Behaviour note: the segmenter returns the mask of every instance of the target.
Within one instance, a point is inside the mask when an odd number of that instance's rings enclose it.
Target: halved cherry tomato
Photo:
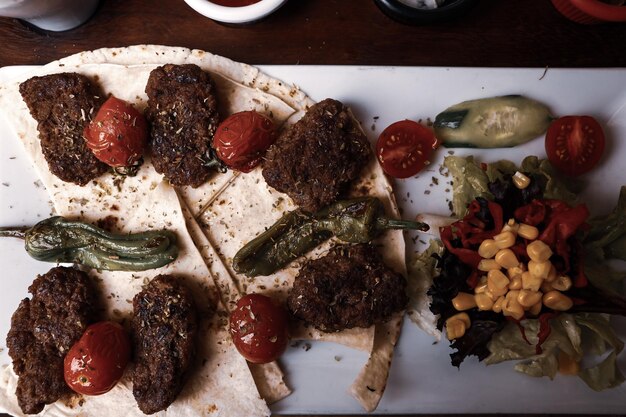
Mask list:
[[[141,158],[147,143],[148,135],[147,123],[143,115],[128,103],[112,96],[101,107],[94,118],[85,128],[84,135],[87,141],[87,145],[92,151],[97,159],[113,167],[123,167],[132,165]]]
[[[269,146],[276,140],[276,130],[273,122],[268,118],[254,111],[243,111],[230,116],[219,125],[213,139],[213,145],[217,155],[228,167],[245,173],[250,171],[258,165]]]
[[[428,164],[433,150],[437,148],[438,143],[432,131],[418,123],[410,120],[402,120],[394,123],[387,127],[381,134],[378,139],[376,147],[376,151],[378,159],[383,169],[388,175],[398,178],[406,178],[416,174]]]
[[[576,176],[584,174],[594,168],[600,160],[605,148],[605,138],[603,130],[599,123],[591,116],[566,116],[553,121],[546,134],[545,148],[550,163],[561,172],[570,176]]]
[[[242,297],[238,302],[235,309],[230,316],[230,333],[236,348],[248,361],[255,363],[267,363],[276,359],[285,351],[288,341],[288,325],[286,311],[274,303],[271,298],[258,294],[249,294]]]
[[[131,353],[131,346],[129,337],[121,325],[114,322],[104,321],[89,326],[79,341],[72,346],[64,360],[64,374],[65,380],[69,387],[76,392],[87,395],[99,395],[109,391],[123,375],[126,366],[130,359]]]

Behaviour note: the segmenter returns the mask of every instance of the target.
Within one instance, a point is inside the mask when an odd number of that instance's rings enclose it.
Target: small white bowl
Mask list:
[[[197,12],[207,17],[220,22],[238,24],[251,22],[263,18],[276,10],[284,4],[287,0],[261,0],[256,3],[247,6],[237,7],[231,7],[219,5],[214,3],[209,0],[185,0],[186,3]]]

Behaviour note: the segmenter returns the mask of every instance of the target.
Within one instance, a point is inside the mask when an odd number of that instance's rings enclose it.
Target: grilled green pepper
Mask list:
[[[31,228],[0,228],[0,237],[5,236],[23,238],[25,242],[25,248],[29,255],[35,259],[46,262],[65,263],[77,263],[97,269],[104,270],[141,271],[161,267],[175,260],[178,254],[178,248],[176,244],[176,235],[169,230],[143,232],[135,234],[112,234],[90,224],[68,220],[59,216],[55,216],[42,221]]]
[[[313,214],[298,210],[287,213],[272,226],[240,249],[233,258],[233,267],[235,271],[250,276],[269,275],[301,256],[333,236],[343,241],[353,243],[365,243],[371,241],[383,231],[389,229],[399,229],[428,230],[428,226],[424,223],[391,219],[384,216],[384,208],[379,199],[372,197],[361,197],[337,202],[332,205]]]

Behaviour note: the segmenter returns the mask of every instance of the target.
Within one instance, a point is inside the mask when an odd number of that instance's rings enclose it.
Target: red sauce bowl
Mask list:
[[[283,5],[288,0],[217,0],[213,1],[209,0],[184,0],[189,6],[199,13],[216,21],[228,24],[247,24],[259,20],[272,13]]]
[[[626,6],[617,6],[608,4],[598,0],[551,0],[556,9],[567,18],[575,22],[583,24],[595,24],[607,22],[626,22]]]

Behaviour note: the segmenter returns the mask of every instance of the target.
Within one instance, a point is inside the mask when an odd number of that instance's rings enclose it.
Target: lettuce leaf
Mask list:
[[[601,259],[605,257],[614,257],[626,261],[626,184],[621,189],[617,204],[613,211],[607,215],[594,218],[589,221],[591,228],[584,240],[584,247]]]
[[[463,217],[467,212],[467,207],[471,201],[478,197],[482,197],[490,200],[499,199],[494,196],[494,191],[498,190],[502,203],[510,199],[511,192],[520,194],[519,198],[530,201],[534,197],[563,200],[571,206],[577,205],[578,199],[578,192],[583,184],[578,181],[559,176],[547,159],[541,160],[534,156],[527,156],[518,167],[511,161],[503,160],[487,164],[483,167],[471,156],[464,157],[454,156],[447,156],[444,160],[444,166],[453,177],[453,192],[452,209],[457,217]],[[532,190],[518,190],[511,184],[511,176],[517,171],[521,171],[532,179],[531,184],[540,185]]]
[[[500,332],[494,335],[488,345],[490,354],[484,361],[488,365],[510,360],[521,360],[515,366],[515,370],[531,376],[539,377],[546,376],[554,379],[558,370],[558,356],[561,351],[577,361],[594,356],[602,356],[610,349],[610,353],[596,365],[581,370],[579,376],[589,387],[597,391],[615,387],[624,382],[624,377],[617,366],[616,358],[625,345],[615,334],[609,323],[609,315],[588,313],[564,314],[559,315],[550,322],[551,332],[542,345],[542,352],[537,355],[535,346],[538,340],[539,320],[524,320],[520,324],[524,330],[525,340],[517,324],[510,323]],[[587,343],[583,346],[583,329],[585,334],[584,338]]]
[[[528,156],[522,162],[519,170],[527,174],[533,174],[537,176],[545,178],[545,185],[543,195],[543,199],[556,199],[561,200],[567,203],[571,206],[575,206],[579,201],[578,193],[582,190],[582,182],[574,179],[561,176],[552,166],[547,159],[541,160],[535,156]]]
[[[579,375],[588,386],[596,391],[613,388],[623,383],[625,379],[623,375],[617,366],[616,359],[618,354],[623,350],[624,344],[615,334],[609,323],[609,316],[597,314],[581,314],[576,316],[578,323],[590,330],[591,336],[586,338],[591,340],[594,347],[592,354],[599,355],[605,353],[606,345],[612,348],[611,352],[606,358],[596,365],[582,370]],[[604,347],[604,349],[597,349],[600,347]]]
[[[411,320],[419,327],[427,333],[433,335],[438,342],[441,337],[441,333],[436,326],[437,319],[429,308],[430,298],[426,293],[432,284],[433,278],[439,274],[439,270],[437,267],[437,256],[442,256],[445,249],[442,242],[438,240],[431,240],[427,249],[421,253],[416,254],[415,258],[408,263],[408,272],[407,295],[409,296],[408,315]]]
[[[492,201],[493,197],[488,188],[489,179],[478,163],[475,162],[473,156],[464,157],[452,156],[445,156],[443,165],[453,177],[453,181],[452,185],[453,189],[452,209],[454,215],[460,218],[464,217],[467,212],[467,208],[471,201],[479,197],[483,197]]]
[[[589,221],[591,227],[583,240],[585,255],[584,270],[587,277],[593,285],[609,293],[625,294],[623,282],[626,278],[626,270],[617,270],[608,265],[607,259],[615,258],[626,261],[626,186],[622,186],[616,207],[612,212],[604,216],[595,217]]]

